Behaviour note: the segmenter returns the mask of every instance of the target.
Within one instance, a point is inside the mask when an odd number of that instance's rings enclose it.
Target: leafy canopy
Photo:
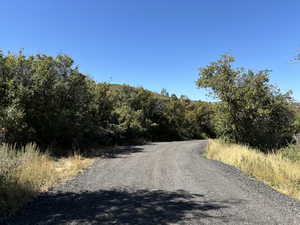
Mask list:
[[[294,131],[294,114],[290,111],[291,101],[290,93],[281,94],[279,89],[269,84],[269,70],[263,70],[256,72],[252,70],[246,70],[242,68],[233,69],[232,64],[235,60],[232,56],[223,55],[218,61],[212,63],[206,67],[200,69],[199,78],[197,81],[197,86],[205,88],[210,88],[212,92],[220,101],[217,108],[217,131],[219,135],[231,141],[248,144],[265,150],[270,149],[277,148],[288,143],[292,138]]]

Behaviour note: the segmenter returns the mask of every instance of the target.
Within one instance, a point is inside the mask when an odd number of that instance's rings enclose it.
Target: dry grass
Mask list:
[[[13,214],[20,206],[31,199],[39,193],[45,191],[50,187],[73,176],[92,163],[92,159],[83,158],[77,154],[64,158],[57,159],[49,156],[48,154],[40,153],[35,145],[29,144],[21,150],[17,150],[13,147],[6,145],[1,145],[0,148],[0,216]]]
[[[300,165],[299,161],[291,160],[291,158],[295,159],[295,152],[289,158],[287,156],[290,149],[285,149],[276,153],[265,154],[245,146],[234,144],[229,144],[216,140],[210,140],[207,152],[206,153],[206,157],[212,159],[221,161],[225,163],[236,167],[248,174],[269,185],[276,190],[295,198],[300,199]]]

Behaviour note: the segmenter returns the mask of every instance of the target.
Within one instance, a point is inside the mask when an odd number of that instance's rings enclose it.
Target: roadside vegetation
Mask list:
[[[3,130],[5,142],[11,144],[24,145],[28,143],[35,143],[41,148],[57,154],[66,154],[70,149],[78,151],[86,151],[99,145],[110,145],[134,142],[138,140],[178,140],[213,137],[215,135],[211,119],[213,115],[214,105],[210,103],[199,101],[191,101],[185,96],[178,97],[163,90],[161,94],[151,92],[141,87],[136,88],[125,85],[117,85],[95,82],[86,75],[79,72],[78,68],[70,57],[66,55],[59,55],[55,57],[40,54],[26,57],[23,53],[3,55],[0,51],[0,126]]]
[[[41,192],[45,191],[50,187],[77,174],[92,163],[93,159],[84,158],[77,154],[74,154],[68,157],[60,158],[55,158],[46,153],[41,153],[36,145],[32,144],[28,144],[22,148],[16,149],[15,147],[4,144],[0,146],[0,216],[9,215],[15,212],[18,208]]]
[[[0,159],[0,215],[7,215],[12,213],[20,206],[42,191],[62,180],[72,176],[91,163],[91,160],[83,158],[78,155],[68,156],[76,151],[82,155],[100,155],[105,146],[133,143],[142,143],[153,140],[180,140],[213,137],[215,136],[212,120],[214,113],[214,105],[206,102],[189,100],[186,96],[177,97],[163,89],[161,93],[154,93],[141,87],[137,88],[126,85],[118,85],[95,82],[86,75],[81,73],[70,57],[66,55],[59,55],[55,57],[39,54],[26,57],[23,52],[5,54],[0,51],[0,145]]]
[[[299,105],[294,102],[289,92],[283,94],[276,86],[269,84],[269,70],[255,71],[232,67],[235,60],[232,56],[223,56],[217,61],[212,63],[205,68],[201,68],[197,83],[199,87],[210,88],[213,96],[220,100],[216,105],[215,129],[218,140],[210,140],[207,151],[205,154],[208,158],[221,161],[227,164],[237,167],[249,175],[254,177],[260,180],[281,192],[295,198],[300,199],[300,146],[296,144],[296,140],[294,135],[300,131],[300,114]]]
[[[300,131],[300,108],[292,99],[290,93],[283,93],[277,88],[269,83],[269,70],[255,71],[232,67],[235,58],[226,55],[200,70],[197,86],[201,88],[208,88],[217,101],[213,102],[193,101],[186,97],[168,93],[166,89],[162,89],[161,93],[155,93],[140,87],[103,83],[98,83],[79,71],[79,68],[69,56],[61,54],[54,57],[41,54],[26,56],[23,52],[3,54],[0,50],[0,143],[4,143],[0,147],[0,213],[4,215],[12,212],[27,200],[61,180],[74,175],[92,162],[77,155],[69,157],[74,151],[83,155],[94,154],[96,150],[98,155],[104,148],[99,147],[136,143],[143,143],[147,141],[165,141],[212,138],[220,138],[228,143],[239,143],[260,150],[252,151],[248,148],[216,142],[212,144],[226,149],[237,148],[239,153],[234,163],[247,167],[255,166],[253,160],[271,159],[270,168],[277,163],[280,168],[278,178],[263,178],[269,183],[285,193],[297,197],[295,186],[297,169],[299,153],[298,147],[287,147],[294,141],[293,136]],[[283,187],[278,180],[286,176],[289,180]],[[285,174],[285,168],[289,167],[295,171]],[[254,153],[244,154],[249,151]]]
[[[236,61],[233,57],[225,55],[215,62],[200,70],[199,78],[197,82],[198,86],[204,88],[210,88],[212,95],[216,97],[219,101],[216,108],[216,128],[217,136],[232,142],[245,144],[259,149],[264,152],[273,151],[287,145],[292,141],[293,136],[296,131],[295,116],[293,112],[293,101],[290,93],[283,93],[276,87],[270,83],[269,75],[271,71],[267,70],[255,71],[242,68],[234,68],[232,64]]]
[[[287,147],[276,152],[263,153],[260,151],[244,145],[233,144],[218,140],[209,140],[208,150],[207,148],[206,156],[210,159],[218,160],[227,164],[237,167],[247,174],[269,185],[276,190],[292,197],[300,200],[300,153],[300,146],[293,146]]]

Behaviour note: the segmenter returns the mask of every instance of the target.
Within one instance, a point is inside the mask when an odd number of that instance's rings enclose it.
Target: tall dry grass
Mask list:
[[[22,205],[41,192],[46,190],[50,187],[59,182],[75,175],[84,168],[92,163],[92,159],[87,159],[75,154],[69,157],[57,159],[52,157],[47,154],[40,152],[36,145],[32,144],[28,144],[23,148],[17,150],[14,146],[5,145],[0,145],[0,216],[6,216],[12,214]]]
[[[225,163],[236,167],[248,174],[269,185],[278,191],[300,200],[300,161],[296,160],[296,158],[299,154],[298,150],[292,150],[295,152],[289,152],[291,151],[290,147],[274,153],[265,154],[249,147],[236,144],[230,144],[215,140],[209,140],[208,148],[205,156],[212,159],[221,161]]]

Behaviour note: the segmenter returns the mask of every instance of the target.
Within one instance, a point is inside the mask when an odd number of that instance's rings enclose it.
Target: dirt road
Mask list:
[[[130,147],[124,150],[124,154],[119,154],[112,158],[98,158],[92,167],[73,180],[60,185],[48,193],[41,196],[30,204],[17,216],[10,220],[9,225],[38,225],[60,224],[85,225],[96,224],[107,225],[118,224],[135,225],[198,224],[222,224],[289,225],[300,225],[300,203],[285,196],[275,191],[261,183],[244,175],[236,169],[218,162],[202,158],[201,154],[207,143],[206,141],[187,141],[179,142],[152,143],[147,145]]]

